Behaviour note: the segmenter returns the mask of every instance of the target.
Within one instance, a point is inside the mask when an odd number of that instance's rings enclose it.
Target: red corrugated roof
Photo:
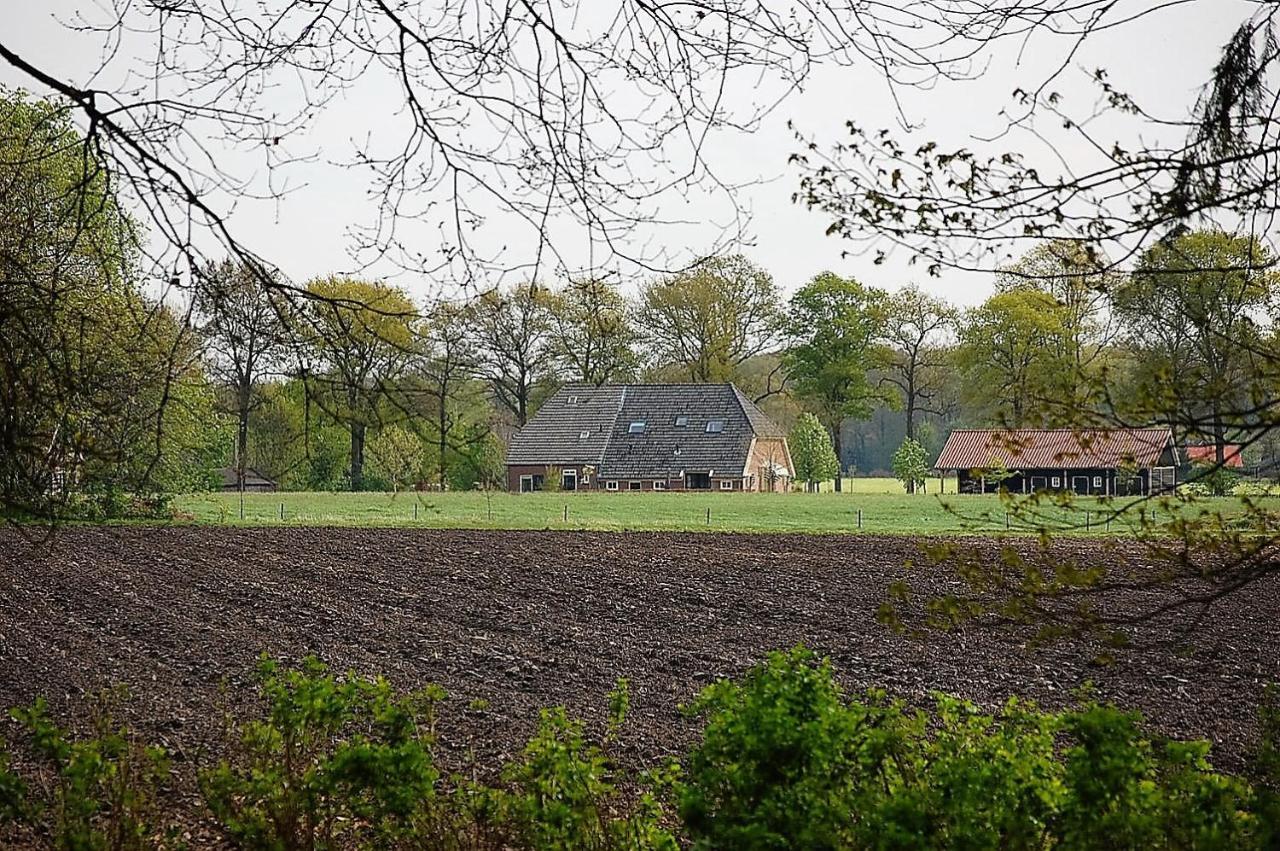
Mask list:
[[[1087,467],[1110,468],[1126,463],[1135,463],[1141,467],[1157,466],[1162,453],[1173,442],[1170,429],[1149,428],[1145,429],[1085,429],[963,429],[953,431],[934,465],[935,469],[952,470],[979,469],[1002,465],[1009,470],[1064,467]]]
[[[1190,463],[1212,464],[1216,463],[1216,449],[1214,445],[1189,445],[1185,447],[1187,459]],[[1231,468],[1244,468],[1244,463],[1241,454],[1241,446],[1234,444],[1224,444],[1224,466]]]

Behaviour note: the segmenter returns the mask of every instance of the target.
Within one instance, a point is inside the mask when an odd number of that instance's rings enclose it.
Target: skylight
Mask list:
[[[590,435],[590,431],[586,430],[580,431],[580,440],[586,440]]]
[[[675,427],[682,428],[687,427],[689,421],[689,417],[684,415],[676,416],[674,422]]]
[[[646,426],[646,421],[632,421],[629,426],[629,434],[641,434],[645,432]]]
[[[706,433],[717,433],[722,432],[725,424],[725,421],[721,419],[714,419],[708,421],[705,429]]]

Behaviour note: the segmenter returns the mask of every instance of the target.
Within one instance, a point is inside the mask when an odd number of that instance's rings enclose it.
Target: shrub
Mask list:
[[[172,841],[172,831],[162,825],[162,811],[157,802],[157,791],[168,776],[169,762],[162,748],[143,745],[114,716],[113,709],[125,696],[122,690],[100,695],[92,710],[92,736],[75,740],[49,718],[46,702],[39,700],[31,707],[10,712],[28,734],[33,754],[45,765],[41,783],[25,783],[0,763],[0,818],[6,814],[47,834],[55,848],[79,851],[109,848],[118,851],[164,847]]]
[[[431,753],[434,736],[434,709],[444,692],[434,687],[400,696],[382,679],[336,678],[318,661],[309,657],[298,670],[281,670],[275,662],[264,658],[259,667],[260,688],[267,703],[267,718],[234,724],[231,757],[201,774],[201,786],[210,809],[232,842],[251,848],[311,848],[353,843],[381,847],[422,844],[433,831],[438,775]]]

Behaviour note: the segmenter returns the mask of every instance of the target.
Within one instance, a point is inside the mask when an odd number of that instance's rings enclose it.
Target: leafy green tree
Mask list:
[[[249,423],[251,414],[261,401],[259,386],[265,376],[280,368],[288,346],[283,317],[287,308],[278,289],[277,275],[260,264],[252,265],[226,259],[219,263],[209,262],[199,270],[195,283],[194,302],[200,333],[207,345],[210,369],[229,390],[237,425],[234,459],[238,480],[242,482],[249,459]]]
[[[991,424],[1013,427],[1043,424],[1053,419],[1053,412],[1066,401],[1060,396],[1062,371],[1068,367],[1054,343],[1063,334],[1063,322],[1057,301],[1049,293],[1023,288],[996,293],[979,307],[968,312],[962,324],[956,362],[963,374],[965,400],[973,418]]]
[[[1187,231],[1156,245],[1145,254],[1128,283],[1116,292],[1116,308],[1123,320],[1129,343],[1137,353],[1134,388],[1124,396],[1129,415],[1158,415],[1191,434],[1208,436],[1215,446],[1215,464],[1220,467],[1225,460],[1225,447],[1237,430],[1258,428],[1257,412],[1277,385],[1277,367],[1262,324],[1278,293],[1274,254],[1256,238],[1215,231]]]
[[[928,472],[928,459],[926,451],[922,445],[911,437],[907,437],[892,457],[892,466],[895,477],[902,481],[908,493],[915,493],[916,489],[924,485],[926,481]]]
[[[648,283],[642,289],[636,319],[653,367],[673,367],[692,382],[722,382],[734,380],[740,367],[750,359],[769,350],[776,344],[782,320],[777,289],[771,275],[740,255],[708,258],[689,270]]]
[[[366,430],[379,422],[379,405],[387,400],[414,354],[417,311],[403,290],[383,284],[335,276],[314,279],[308,285],[302,311],[296,319],[297,331],[312,359],[304,368],[315,398],[331,417],[347,424],[350,438],[349,474],[351,490],[363,489]]]
[[[500,407],[513,416],[516,426],[523,426],[536,410],[541,389],[547,389],[553,382],[552,368],[554,360],[551,342],[550,297],[547,290],[535,284],[517,286],[509,290],[494,289],[481,294],[472,305],[478,349],[478,372],[489,384]]]
[[[919,413],[942,415],[944,411],[945,384],[951,357],[950,339],[957,319],[957,311],[943,300],[931,296],[914,286],[907,286],[890,296],[884,306],[878,336],[884,348],[881,365],[883,381],[897,391],[905,417],[906,437],[916,439]]]
[[[839,470],[843,463],[842,424],[848,418],[864,419],[872,414],[872,402],[884,397],[868,377],[868,371],[881,363],[882,354],[876,345],[882,322],[885,297],[880,291],[865,287],[856,281],[826,272],[818,275],[794,295],[790,302],[786,328],[792,342],[784,357],[785,368],[794,393],[817,412],[819,420],[828,430]],[[836,475],[836,489],[841,490],[841,480]]]
[[[71,126],[68,107],[0,89],[0,508],[49,519],[69,509],[76,491],[100,486],[133,493],[151,489],[163,445],[163,414],[176,373],[189,368],[190,349],[180,338],[181,325],[138,291],[136,228],[115,197],[116,182],[98,158],[98,151]]]
[[[634,378],[640,362],[635,348],[639,336],[631,318],[626,301],[614,286],[598,278],[590,278],[570,282],[550,296],[548,306],[551,323],[550,343],[552,354],[564,379],[598,385],[614,382],[623,382]]]
[[[838,475],[840,469],[828,433],[822,424],[814,414],[806,412],[802,414],[793,428],[788,439],[789,447],[795,469],[796,478],[806,482],[810,491],[815,490],[817,483],[830,479]]]
[[[369,443],[368,450],[372,471],[386,481],[394,493],[418,480],[421,471],[423,458],[422,442],[414,433],[401,426],[393,424],[382,428]]]
[[[419,327],[420,353],[412,379],[425,390],[426,415],[422,420],[434,449],[436,481],[442,491],[451,481],[450,470],[453,462],[468,452],[470,445],[486,434],[491,412],[481,399],[476,377],[480,355],[476,347],[472,329],[475,314],[473,305],[457,305],[443,301],[429,312]]]

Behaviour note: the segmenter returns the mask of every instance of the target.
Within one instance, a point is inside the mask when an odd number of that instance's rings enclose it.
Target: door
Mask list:
[[[577,471],[571,469],[562,471],[562,491],[576,491],[577,487]]]
[[[1072,489],[1075,493],[1085,495],[1090,493],[1088,476],[1074,476],[1072,480]]]
[[[533,477],[530,475],[521,475],[519,481],[519,489],[521,493],[533,492]]]
[[[1030,487],[1033,492],[1038,492],[1047,490],[1047,478],[1044,476],[1032,476],[1030,479]]]

